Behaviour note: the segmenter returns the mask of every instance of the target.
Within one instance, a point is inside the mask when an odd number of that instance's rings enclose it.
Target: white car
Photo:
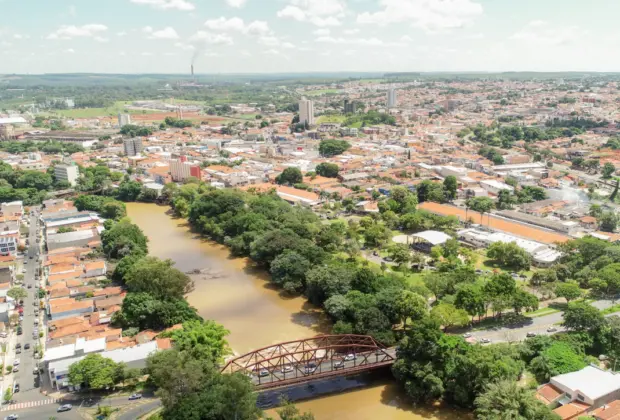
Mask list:
[[[13,366],[18,366],[20,363],[20,359],[15,359],[13,362]]]
[[[463,333],[463,338],[468,338],[472,337],[472,334],[470,333],[465,333],[464,335]]]
[[[486,344],[491,343],[491,340],[487,338],[482,338],[481,340],[480,338],[480,343]]]
[[[354,354],[347,354],[344,358],[345,361],[351,361],[356,359],[356,355]]]
[[[288,373],[293,371],[294,370],[292,366],[290,365],[286,365],[285,367],[284,365],[280,371],[282,373]]]

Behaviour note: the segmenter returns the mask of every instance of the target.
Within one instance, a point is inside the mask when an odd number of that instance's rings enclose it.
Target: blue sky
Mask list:
[[[620,29],[615,21],[620,12],[620,0],[399,0],[17,0],[0,0],[0,73],[104,72],[127,73],[185,73],[194,59],[197,73],[297,72],[328,71],[620,71]]]

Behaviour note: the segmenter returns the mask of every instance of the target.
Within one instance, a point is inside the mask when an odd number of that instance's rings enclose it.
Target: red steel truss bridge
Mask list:
[[[348,334],[342,335],[322,335],[310,338],[280,343],[253,351],[230,360],[222,369],[222,373],[234,373],[239,372],[250,376],[258,389],[262,390],[336,376],[345,376],[364,372],[392,365],[397,357],[395,348],[387,348],[375,340],[371,336]]]

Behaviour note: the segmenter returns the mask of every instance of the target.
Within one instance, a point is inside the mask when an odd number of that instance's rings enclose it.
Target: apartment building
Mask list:
[[[79,177],[79,168],[74,165],[56,165],[54,168],[55,179],[58,181],[64,181],[68,182],[72,186],[77,186],[77,181]]]
[[[123,140],[124,152],[126,156],[136,156],[141,154],[143,150],[143,145],[141,137],[135,137],[133,138],[128,138]]]

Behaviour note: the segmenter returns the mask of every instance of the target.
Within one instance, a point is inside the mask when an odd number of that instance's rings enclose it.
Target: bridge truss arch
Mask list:
[[[222,373],[235,373],[239,372],[250,376],[255,384],[260,389],[266,389],[295,383],[304,382],[323,377],[338,376],[356,373],[391,365],[395,359],[395,349],[385,347],[370,336],[349,334],[342,335],[321,335],[310,338],[280,343],[265,347],[231,359],[222,369]]]

